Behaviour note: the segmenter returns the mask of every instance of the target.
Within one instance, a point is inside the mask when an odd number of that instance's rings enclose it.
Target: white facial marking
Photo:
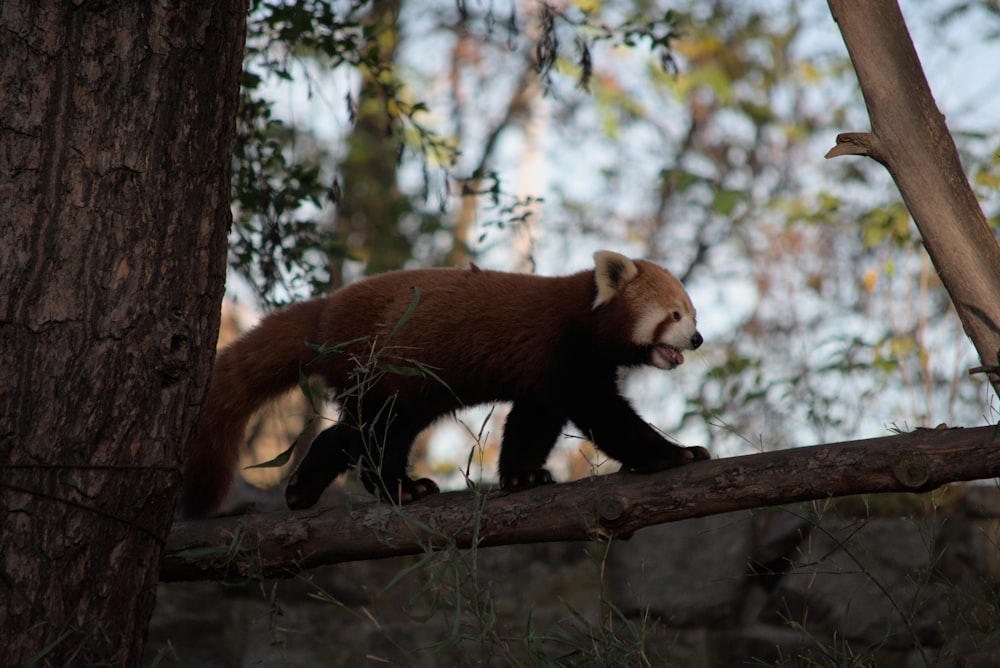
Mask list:
[[[683,362],[683,356],[681,351],[695,349],[692,340],[697,331],[695,319],[693,314],[680,311],[670,311],[667,324],[656,346],[652,352],[650,361],[654,366],[667,370],[673,369]],[[679,322],[673,319],[673,312],[678,312],[682,314]]]
[[[650,306],[643,313],[639,314],[635,327],[632,333],[632,341],[637,344],[642,345],[655,343],[654,336],[658,327],[668,316],[668,312],[665,308],[658,306]]]
[[[680,321],[672,323],[665,331],[662,341],[677,348],[684,350],[688,350],[693,349],[691,342],[697,330],[695,320],[690,314],[685,314]]]

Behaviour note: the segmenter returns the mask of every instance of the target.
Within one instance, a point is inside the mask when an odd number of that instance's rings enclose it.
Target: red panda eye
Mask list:
[[[674,311],[672,314],[674,321],[680,321],[682,317],[682,314],[678,311]]]

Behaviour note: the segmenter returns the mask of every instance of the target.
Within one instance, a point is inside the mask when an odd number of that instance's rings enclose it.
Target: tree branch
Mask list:
[[[903,435],[793,449],[701,462],[651,475],[618,473],[516,493],[467,491],[439,494],[401,509],[374,502],[327,510],[265,513],[176,523],[168,538],[161,568],[161,581],[291,576],[318,565],[419,553],[432,549],[572,540],[605,540],[625,537],[645,526],[737,510],[860,493],[930,490],[948,482],[1000,477],[1000,425],[965,429],[922,429]]]
[[[828,158],[846,154],[870,156],[885,166],[891,174],[915,222],[937,272],[952,299],[967,335],[971,338],[985,367],[996,365],[1000,354],[1000,248],[970,187],[953,140],[932,95],[897,3],[883,0],[827,0],[833,17],[837,22],[858,77],[871,122],[872,133],[847,133],[837,136],[837,145],[827,154]],[[996,392],[1000,395],[1000,373],[985,371]]]
[[[869,133],[862,133],[853,132],[837,134],[836,145],[827,152],[824,157],[828,159],[844,155],[859,155],[873,158],[884,165],[886,160],[876,145],[876,137]]]

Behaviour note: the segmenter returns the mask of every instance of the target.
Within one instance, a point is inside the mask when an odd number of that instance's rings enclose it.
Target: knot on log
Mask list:
[[[597,505],[598,515],[601,524],[608,526],[613,526],[620,523],[624,512],[624,504],[620,499],[613,497],[600,498]]]
[[[635,532],[631,530],[621,531],[621,527],[626,524],[627,515],[625,502],[621,498],[612,496],[598,499],[596,507],[599,525],[588,532],[588,539],[599,542],[607,542],[614,538],[626,540]]]
[[[892,464],[892,473],[896,480],[905,486],[912,489],[918,489],[924,486],[930,478],[930,463],[927,457],[921,453],[914,452],[900,455]]]

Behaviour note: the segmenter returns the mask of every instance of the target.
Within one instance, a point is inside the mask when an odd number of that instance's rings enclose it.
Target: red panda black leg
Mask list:
[[[707,449],[701,446],[690,446],[685,448],[688,451],[692,454],[694,461],[707,460],[711,460],[711,455]]]
[[[302,509],[312,507],[335,478],[346,471],[356,462],[360,441],[357,431],[344,423],[338,423],[317,435],[310,446],[307,453],[288,482],[285,492],[286,504],[291,509]]]
[[[501,489],[508,491],[526,489],[554,482],[550,473],[543,467],[567,420],[566,416],[523,400],[514,403],[505,423],[499,462],[499,479]]]
[[[574,408],[570,419],[590,438],[601,451],[622,463],[624,470],[638,472],[655,472],[710,458],[708,451],[701,447],[686,448],[673,443],[663,437],[637,414],[626,399],[616,392],[602,392],[595,390],[588,395],[593,403],[585,403]]]
[[[652,473],[683,465],[692,462],[712,459],[709,451],[703,447],[699,446],[683,447],[670,444],[674,449],[657,459],[634,465],[623,465],[622,470],[626,472],[639,473]]]
[[[285,493],[286,503],[290,509],[311,508],[334,479],[355,465],[361,467],[361,478],[367,490],[374,495],[393,499],[395,503],[406,504],[439,491],[438,486],[430,479],[413,480],[404,474],[413,433],[407,430],[395,429],[386,436],[385,447],[366,443],[358,429],[343,421],[321,432],[313,441],[307,454],[289,480]]]
[[[365,466],[362,471],[361,478],[367,490],[375,496],[383,499],[387,498],[399,505],[405,505],[439,492],[439,487],[435,482],[427,478],[414,480],[405,475],[390,477],[384,471],[380,474]]]
[[[401,410],[390,418],[391,422],[387,429],[382,423],[368,430],[369,437],[365,442],[358,465],[361,470],[361,478],[367,490],[375,496],[403,505],[413,502],[440,491],[436,483],[428,478],[413,480],[407,474],[409,455],[413,441],[424,427],[425,423],[404,421],[402,415],[408,411]]]

